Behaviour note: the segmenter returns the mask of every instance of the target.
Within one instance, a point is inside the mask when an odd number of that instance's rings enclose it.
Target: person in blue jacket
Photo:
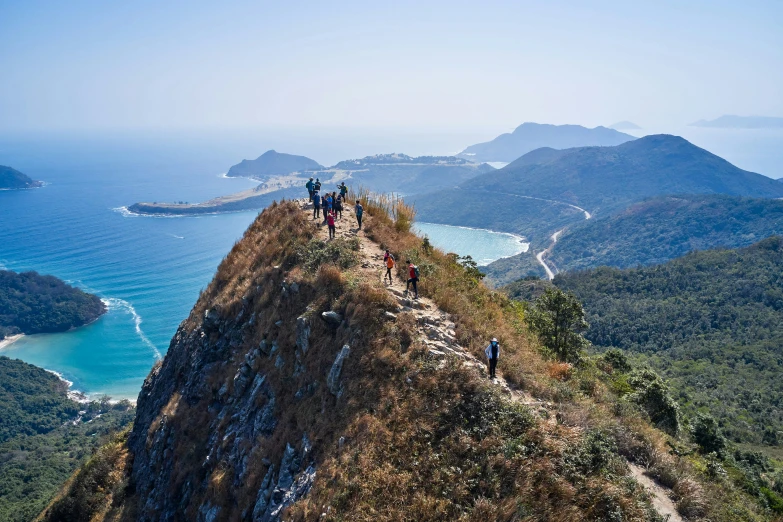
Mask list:
[[[321,198],[319,193],[318,191],[314,191],[313,198],[313,205],[314,211],[313,218],[316,219],[320,217]]]
[[[485,354],[488,360],[490,378],[493,379],[496,377],[496,368],[500,353],[500,347],[497,338],[493,338],[490,343],[485,350]]]

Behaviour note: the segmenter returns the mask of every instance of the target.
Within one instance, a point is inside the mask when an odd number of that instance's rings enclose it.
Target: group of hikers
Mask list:
[[[343,181],[338,187],[339,191],[329,192],[322,196],[320,192],[322,185],[317,177],[314,182],[312,176],[306,184],[309,195],[309,199],[313,204],[313,219],[319,219],[321,216],[321,210],[323,207],[323,215],[324,221],[328,226],[330,239],[335,237],[336,227],[335,223],[336,219],[342,219],[342,213],[347,200],[348,188]],[[358,199],[354,208],[359,230],[362,228],[363,207]]]
[[[319,179],[311,177],[306,184],[309,194],[310,201],[313,202],[313,219],[320,219],[320,211],[323,206],[324,221],[328,226],[330,240],[334,238],[336,230],[335,219],[342,219],[343,206],[346,201],[348,190],[344,182],[338,185],[339,192],[326,193],[324,197],[320,195],[321,183]],[[490,379],[496,379],[496,368],[500,353],[500,347],[497,339],[493,338],[484,351],[488,361]],[[407,296],[411,287],[414,293],[414,299],[418,300],[418,283],[420,274],[419,268],[408,258],[405,262],[408,264],[405,294]],[[384,283],[388,279],[389,284],[393,284],[392,270],[396,265],[396,261],[390,250],[386,248],[383,260],[386,270],[384,277]],[[359,230],[362,226],[363,209],[360,200],[356,200],[355,211]]]

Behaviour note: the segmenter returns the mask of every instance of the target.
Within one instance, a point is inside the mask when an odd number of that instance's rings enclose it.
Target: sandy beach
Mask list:
[[[9,346],[20,339],[25,336],[23,334],[19,334],[17,335],[9,336],[4,339],[0,340],[0,350]]]

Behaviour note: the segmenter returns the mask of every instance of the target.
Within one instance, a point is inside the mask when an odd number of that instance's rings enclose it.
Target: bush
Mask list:
[[[720,455],[726,446],[726,441],[720,432],[718,425],[714,418],[708,414],[698,413],[691,424],[691,434],[695,443],[698,445],[703,453],[715,453]]]
[[[563,362],[578,362],[582,355],[583,350],[590,344],[581,334],[589,326],[585,320],[585,314],[581,304],[572,294],[564,292],[556,288],[548,288],[536,301],[526,318],[531,328],[539,337],[543,345],[554,354],[557,359]]]
[[[634,391],[626,396],[626,399],[639,405],[649,416],[654,425],[672,435],[676,435],[680,429],[679,414],[679,406],[671,396],[667,385],[660,376],[650,369],[641,369],[632,371],[628,378],[628,384]]]

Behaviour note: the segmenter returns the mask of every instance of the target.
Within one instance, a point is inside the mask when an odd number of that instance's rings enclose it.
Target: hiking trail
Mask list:
[[[343,218],[335,220],[335,238],[359,238],[359,271],[367,282],[383,285],[400,306],[398,313],[387,312],[390,319],[395,319],[399,313],[411,313],[415,316],[419,338],[427,347],[429,357],[442,360],[444,365],[447,357],[458,357],[464,366],[472,368],[488,379],[488,365],[484,358],[479,359],[456,342],[456,326],[449,314],[443,311],[431,300],[422,296],[417,299],[407,297],[405,293],[405,280],[400,279],[393,269],[393,282],[389,285],[384,279],[386,269],[383,257],[385,250],[365,235],[364,230],[359,230],[352,205],[344,205]],[[650,494],[652,507],[668,522],[684,522],[669,494],[670,490],[662,487],[644,473],[644,468],[627,461],[631,475]],[[501,375],[491,380],[502,392],[513,401],[537,410],[548,423],[557,424],[556,404],[536,398],[524,391],[511,386]],[[321,216],[317,237],[325,242],[330,240],[327,226]],[[297,200],[302,210],[312,218],[312,204],[306,198]],[[554,244],[562,230],[555,233],[552,238]],[[503,371],[499,364],[498,375]],[[405,260],[395,260],[401,264]],[[365,220],[369,217],[365,212]]]

